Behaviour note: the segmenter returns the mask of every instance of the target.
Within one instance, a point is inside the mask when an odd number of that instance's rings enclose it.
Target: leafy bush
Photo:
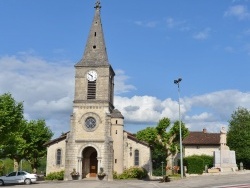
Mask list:
[[[4,163],[1,159],[0,162],[0,176],[4,175],[5,165],[4,167]]]
[[[117,174],[117,172],[114,172],[113,174],[113,178],[116,179],[128,179],[133,178],[142,179],[147,177],[147,172],[144,168],[138,167],[130,167],[129,169],[123,170],[125,171],[121,174]]]
[[[184,165],[185,166],[187,166],[187,173],[192,174],[202,174],[204,169],[204,163],[203,159],[199,156],[189,156],[191,157],[187,157],[183,159]]]
[[[118,179],[118,175],[116,171],[114,171],[113,174],[113,179]]]
[[[206,164],[208,168],[212,168],[213,166],[213,156],[205,155],[204,154],[200,156],[196,156],[199,157],[202,159],[203,159],[204,163],[204,167],[205,169]]]
[[[61,172],[54,172],[50,173],[47,175],[46,175],[45,179],[48,180],[63,180],[64,176],[64,171],[59,171]]]
[[[2,168],[1,169],[1,175],[5,175],[13,171],[13,164],[14,164],[13,160],[12,160],[8,158],[4,159],[1,159]]]
[[[196,173],[201,174],[202,174],[203,170],[204,170],[206,165],[207,165],[208,169],[209,168],[213,167],[213,157],[208,155],[194,155],[187,157],[183,159],[184,165],[185,166],[187,166],[188,173],[193,174],[193,173],[198,174]],[[203,165],[200,161],[200,164],[194,164],[188,160],[192,159],[191,160],[191,161],[195,159],[192,158],[198,159],[196,160],[201,160],[203,161]],[[194,168],[197,168],[195,171]],[[203,166],[200,166],[201,165]]]

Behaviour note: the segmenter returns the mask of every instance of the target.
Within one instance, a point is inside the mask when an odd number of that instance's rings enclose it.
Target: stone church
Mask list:
[[[65,171],[64,180],[72,180],[71,173],[74,168],[79,174],[79,179],[84,178],[92,178],[97,179],[97,175],[102,169],[106,175],[104,180],[113,180],[113,172],[122,173],[127,168],[134,166],[144,167],[148,171],[150,176],[152,171],[151,154],[149,145],[136,139],[132,134],[124,130],[124,118],[120,111],[114,107],[114,81],[115,73],[111,65],[108,60],[100,14],[101,6],[99,0],[96,1],[95,8],[95,12],[94,16],[84,53],[82,58],[75,66],[75,88],[73,106],[73,111],[70,122],[70,131],[51,141],[46,143],[47,149],[47,165],[46,174],[63,170]]]

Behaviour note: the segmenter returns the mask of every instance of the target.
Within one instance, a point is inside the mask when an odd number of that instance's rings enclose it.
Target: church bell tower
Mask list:
[[[111,114],[114,109],[113,101],[114,93],[114,78],[115,74],[112,67],[109,63],[105,43],[100,14],[101,8],[100,1],[97,0],[95,7],[95,13],[85,49],[82,59],[75,65],[75,92],[73,104],[73,113],[71,116],[71,128],[68,134],[66,142],[65,171],[65,180],[71,179],[70,172],[75,168],[80,174],[81,178],[97,177],[97,173],[102,169],[106,175],[107,173],[106,180],[113,180],[113,141],[111,135]]]

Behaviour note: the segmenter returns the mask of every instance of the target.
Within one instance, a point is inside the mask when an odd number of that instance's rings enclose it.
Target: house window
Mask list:
[[[134,164],[135,166],[139,166],[139,150],[135,150],[134,153]]]
[[[61,149],[57,149],[56,154],[56,165],[61,165],[62,154],[62,150]]]

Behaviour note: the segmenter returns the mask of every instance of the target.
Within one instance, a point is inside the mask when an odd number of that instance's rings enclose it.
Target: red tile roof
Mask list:
[[[187,146],[188,145],[220,145],[220,133],[215,133],[199,132],[190,132],[188,136],[184,139],[182,143]]]

